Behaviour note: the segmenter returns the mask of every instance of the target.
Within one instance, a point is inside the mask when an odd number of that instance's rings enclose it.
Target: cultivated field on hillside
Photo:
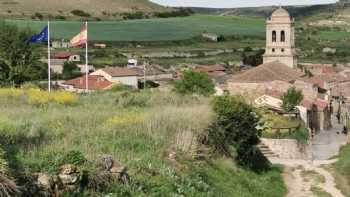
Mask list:
[[[87,0],[24,0],[0,0],[0,15],[4,15],[7,17],[26,17],[34,15],[35,13],[39,13],[45,15],[50,14],[51,16],[55,16],[59,15],[68,16],[72,15],[70,11],[77,9],[81,10],[90,14],[93,16],[103,16],[111,14],[119,13],[140,11],[147,12],[157,12],[166,10],[166,8],[156,4],[152,3],[147,0],[99,0],[97,1]]]
[[[179,40],[188,39],[199,35],[204,32],[228,35],[265,36],[264,19],[262,18],[254,18],[229,16],[225,17],[221,16],[197,15],[183,18],[152,19],[120,21],[114,22],[110,21],[100,22],[93,22],[89,23],[89,34],[90,40],[107,41],[158,41]],[[80,22],[62,21],[53,21],[51,26],[53,37],[58,38],[64,38],[69,39],[80,30],[82,23]],[[10,21],[17,24],[21,27],[28,27],[36,31],[40,31],[46,24],[46,22],[40,21],[31,21],[14,20]]]

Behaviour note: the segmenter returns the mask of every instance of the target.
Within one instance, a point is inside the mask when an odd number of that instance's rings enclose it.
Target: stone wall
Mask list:
[[[297,142],[297,140],[291,139],[270,139],[262,138],[261,140],[265,145],[269,147],[271,151],[279,156],[279,158],[284,159],[311,159],[312,155],[312,150],[310,145],[308,144],[302,144]]]

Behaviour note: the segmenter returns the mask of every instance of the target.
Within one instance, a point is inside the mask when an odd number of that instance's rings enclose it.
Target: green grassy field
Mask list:
[[[36,172],[56,174],[60,165],[72,162],[66,156],[73,151],[79,152],[89,161],[78,165],[79,169],[94,173],[94,165],[101,155],[109,154],[128,168],[131,181],[131,185],[123,185],[116,183],[97,191],[86,189],[83,196],[104,196],[108,193],[112,196],[198,196],[282,197],[287,192],[282,180],[280,168],[275,167],[268,171],[258,174],[241,168],[236,165],[232,158],[215,158],[209,157],[199,165],[187,152],[196,135],[203,133],[212,119],[212,113],[208,98],[201,97],[183,96],[168,92],[151,91],[131,92],[117,92],[113,91],[99,92],[88,95],[76,95],[72,97],[67,93],[53,95],[54,100],[47,101],[48,93],[31,90],[19,90],[0,89],[0,152],[0,171],[8,166],[7,174],[19,180]],[[172,149],[177,152],[177,162],[168,161],[167,156]],[[124,190],[124,195],[117,193]]]
[[[101,41],[156,41],[179,40],[188,39],[197,36],[206,31],[207,32],[226,35],[239,35],[264,36],[265,29],[264,26],[264,18],[237,17],[231,16],[224,17],[222,16],[195,15],[190,17],[180,18],[154,19],[136,20],[121,21],[89,22],[89,34],[90,40]],[[64,38],[69,39],[79,32],[82,25],[82,22],[60,21],[52,21],[51,30],[54,38]],[[40,31],[47,23],[42,21],[9,20],[12,22],[19,25],[21,27],[28,27],[36,31]]]

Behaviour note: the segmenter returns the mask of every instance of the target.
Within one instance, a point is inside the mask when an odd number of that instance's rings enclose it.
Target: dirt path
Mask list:
[[[302,160],[289,160],[275,159],[271,159],[271,162],[277,164],[281,164],[285,166],[285,171],[283,174],[284,180],[287,186],[289,192],[286,197],[312,197],[322,196],[341,197],[345,197],[336,187],[335,181],[333,176],[326,170],[321,166],[335,162],[337,160],[316,161],[312,163],[308,161]]]

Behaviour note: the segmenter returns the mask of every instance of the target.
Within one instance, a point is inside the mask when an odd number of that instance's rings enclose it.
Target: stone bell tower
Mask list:
[[[263,57],[263,62],[267,63],[275,61],[279,61],[292,68],[296,68],[297,65],[297,61],[295,49],[294,21],[286,10],[281,7],[272,13],[271,17],[267,20],[266,25],[266,51]]]

